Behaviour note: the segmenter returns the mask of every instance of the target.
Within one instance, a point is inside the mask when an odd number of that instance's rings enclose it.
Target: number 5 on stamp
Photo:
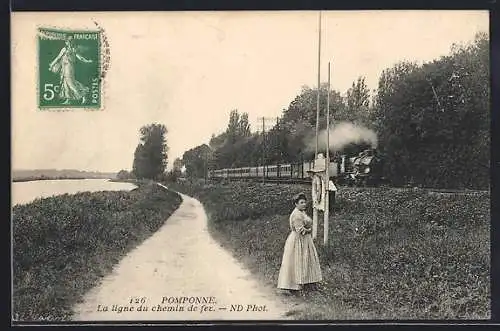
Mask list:
[[[39,28],[38,33],[39,82],[38,89],[38,103],[40,109],[59,108],[77,108],[100,109],[102,101],[101,70],[100,63],[101,56],[99,31],[76,31]]]

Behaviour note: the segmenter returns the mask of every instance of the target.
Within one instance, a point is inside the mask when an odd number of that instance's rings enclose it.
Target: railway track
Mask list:
[[[456,190],[438,189],[428,189],[430,193],[439,194],[481,194],[490,193],[490,191],[488,190]]]
[[[490,193],[490,190],[481,190],[459,189],[449,189],[427,188],[399,187],[390,186],[384,185],[378,186],[355,186],[356,188],[369,190],[388,189],[404,191],[421,190],[427,191],[431,194],[458,194],[469,195]],[[288,184],[311,185],[311,179],[301,179],[279,178],[269,178],[263,179],[257,178],[253,179],[233,178],[227,181],[233,182],[232,181],[258,182],[263,183]],[[344,188],[355,187],[353,186],[341,185],[337,185],[338,189],[341,190]]]

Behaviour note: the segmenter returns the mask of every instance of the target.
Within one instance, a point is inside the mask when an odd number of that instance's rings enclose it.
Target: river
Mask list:
[[[44,180],[21,182],[16,182],[12,183],[11,194],[11,201],[12,205],[29,203],[38,198],[42,198],[69,193],[67,194],[73,194],[86,191],[92,192],[101,191],[113,191],[124,190],[129,191],[137,187],[137,186],[131,183],[117,182],[112,182],[107,179],[85,179],[81,180]]]

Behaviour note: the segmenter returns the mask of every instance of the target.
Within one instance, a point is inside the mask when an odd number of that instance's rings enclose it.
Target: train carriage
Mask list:
[[[266,178],[278,178],[278,166],[276,165],[270,165],[266,167]]]
[[[289,179],[292,178],[292,165],[290,164],[283,164],[285,165],[280,165],[279,170],[280,179],[281,178],[285,178]]]
[[[294,179],[299,179],[303,178],[303,166],[300,164],[298,164],[294,163],[296,164],[291,164],[291,178]]]
[[[329,164],[329,177],[334,178],[340,183],[344,183],[356,185],[377,184],[380,182],[381,176],[380,158],[376,155],[374,150],[366,150],[351,158],[345,155],[336,156]],[[211,170],[208,175],[212,178],[247,179],[263,179],[263,177],[270,179],[292,179],[301,180],[310,178],[309,171],[314,167],[314,160],[298,163],[278,164],[262,166]]]
[[[248,177],[251,178],[257,178],[258,176],[257,167],[249,167],[248,170]]]

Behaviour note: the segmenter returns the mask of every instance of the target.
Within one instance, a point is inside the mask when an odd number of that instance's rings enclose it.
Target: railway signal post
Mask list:
[[[326,194],[328,182],[325,169],[328,162],[322,153],[319,153],[317,158],[314,161],[314,166],[309,171],[312,178],[312,196],[313,218],[313,225],[312,234],[315,240],[317,236],[318,222],[319,217],[318,216],[320,211],[325,212],[325,208]]]
[[[317,160],[318,156],[319,138],[318,134],[319,128],[320,99],[321,80],[320,76],[321,68],[321,12],[320,10],[318,20],[318,61],[317,84],[317,91],[316,122],[316,139],[315,154],[315,158],[313,166],[316,168]],[[314,201],[313,203],[313,223],[312,234],[314,240],[317,236],[318,218],[318,210],[314,206]],[[318,181],[317,175],[313,173],[312,179],[313,189],[313,195],[314,191],[315,180]]]
[[[330,61],[328,64],[328,80],[327,99],[326,134],[326,159],[324,183],[326,185],[325,194],[324,224],[324,245],[327,245],[328,241],[329,221],[329,194],[330,184],[329,186],[330,179],[329,174],[330,174],[329,170],[330,160],[329,151],[330,147],[329,142],[329,132],[330,112],[329,107],[330,109]]]
[[[267,124],[268,121],[274,121],[274,118],[266,117],[259,117],[258,120],[261,121],[262,125],[262,140],[263,138],[262,144],[263,142],[262,149],[262,157],[261,155],[262,161],[262,169],[263,171],[262,182],[265,183],[266,176],[267,176],[266,157],[267,142],[266,139],[266,126],[271,127],[273,127]]]
[[[314,200],[315,191],[314,193],[316,183],[314,182],[318,180],[317,175],[313,173],[312,176],[312,183],[313,189],[312,187],[313,205],[313,222],[312,235],[313,239],[317,239],[318,223],[318,211],[316,205],[315,198]]]

